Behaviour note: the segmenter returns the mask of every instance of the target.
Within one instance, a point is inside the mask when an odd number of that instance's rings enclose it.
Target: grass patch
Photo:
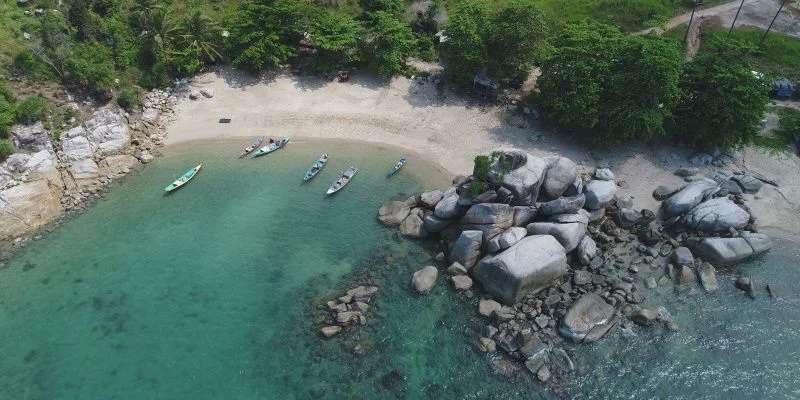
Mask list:
[[[776,110],[779,118],[778,127],[772,131],[762,135],[757,136],[754,144],[765,149],[773,154],[784,153],[790,153],[792,149],[789,145],[792,143],[795,134],[800,134],[800,110],[784,107],[780,107]]]
[[[734,29],[729,40],[727,38],[727,29],[704,29],[703,34],[701,52],[733,52],[733,55],[741,59],[752,69],[763,73],[769,78],[779,78],[784,77],[793,80],[800,79],[800,39],[772,32],[767,35],[763,47],[759,48],[758,44],[763,34],[763,30],[751,29]]]
[[[0,33],[0,73],[7,74],[6,67],[11,64],[15,57],[24,51],[24,47],[18,42],[22,39],[22,26],[27,18],[24,14],[24,9],[17,6],[16,1],[0,1]]]

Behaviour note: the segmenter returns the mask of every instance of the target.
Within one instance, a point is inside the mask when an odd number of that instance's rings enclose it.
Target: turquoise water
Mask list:
[[[800,367],[800,281],[796,280],[799,256],[794,242],[784,241],[765,258],[740,266],[762,282],[776,282],[788,299],[776,303],[764,294],[753,302],[733,288],[734,271],[719,274],[721,292],[715,295],[676,296],[665,288],[651,295],[647,302],[668,307],[683,329],[675,336],[637,329],[636,336],[619,334],[592,346],[568,347],[582,368],[569,387],[548,389],[526,377],[509,379],[493,373],[493,357],[477,353],[473,342],[485,323],[475,314],[477,298],[468,299],[442,282],[429,296],[415,296],[408,285],[412,271],[432,262],[433,245],[401,240],[375,221],[376,210],[388,197],[401,196],[449,183],[444,173],[412,156],[403,172],[387,180],[385,170],[402,155],[394,149],[332,141],[296,142],[287,149],[254,161],[234,158],[248,141],[180,145],[116,186],[99,203],[17,254],[0,273],[0,399],[225,399],[422,398],[441,399],[598,398],[798,398],[800,382],[794,372]],[[376,284],[381,288],[367,313],[368,326],[326,341],[317,334],[314,323],[323,303],[357,284]],[[352,183],[332,198],[323,195],[338,171],[352,164],[361,167]],[[164,186],[200,160],[205,168],[192,182],[171,195],[163,195]],[[302,174],[323,151],[331,153],[331,161],[313,181],[302,184]],[[357,344],[370,349],[360,356],[352,351]]]

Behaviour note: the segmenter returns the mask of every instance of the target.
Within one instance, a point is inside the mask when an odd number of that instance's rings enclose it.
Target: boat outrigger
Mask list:
[[[342,172],[340,177],[329,187],[326,194],[329,195],[337,192],[342,189],[346,185],[347,185],[352,178],[359,169],[353,166],[352,166],[346,170],[347,171]]]
[[[401,158],[397,163],[388,170],[388,175],[386,176],[391,176],[398,172],[407,162],[407,158]]]
[[[199,172],[202,167],[202,162],[200,164],[189,170],[179,178],[165,188],[165,192],[171,192],[179,188],[188,182]]]
[[[283,139],[273,142],[253,153],[253,158],[268,154],[273,152],[284,147],[291,140],[291,136],[288,136]]]
[[[264,141],[265,137],[260,137],[250,145],[244,149],[244,151],[240,154],[239,158],[242,158],[253,151]]]
[[[322,154],[322,156],[314,162],[314,163],[309,169],[304,176],[304,181],[308,181],[318,174],[321,170],[326,164],[328,159],[328,154]]]

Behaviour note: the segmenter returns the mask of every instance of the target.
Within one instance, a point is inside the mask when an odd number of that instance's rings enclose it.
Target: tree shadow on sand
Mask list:
[[[244,90],[249,87],[261,84],[268,84],[274,82],[278,76],[282,75],[289,72],[287,68],[273,68],[254,74],[246,70],[235,68],[231,66],[221,66],[213,71],[216,77],[223,79],[226,84],[230,87],[236,89]]]

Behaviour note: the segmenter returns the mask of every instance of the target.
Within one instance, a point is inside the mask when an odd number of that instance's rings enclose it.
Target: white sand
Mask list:
[[[290,134],[299,139],[304,137],[349,139],[392,145],[413,150],[440,164],[454,175],[470,173],[474,155],[499,147],[519,147],[537,156],[564,155],[591,169],[599,162],[609,163],[621,186],[618,195],[630,194],[635,200],[635,207],[656,209],[659,204],[650,195],[658,184],[682,181],[671,173],[680,166],[688,166],[689,151],[683,149],[663,146],[653,147],[626,145],[610,150],[593,150],[572,138],[530,127],[523,116],[508,118],[505,107],[486,107],[473,100],[459,97],[447,90],[440,97],[433,82],[420,83],[404,78],[395,78],[388,82],[356,74],[348,84],[275,72],[257,79],[231,69],[223,69],[217,72],[201,75],[192,82],[192,87],[209,87],[215,90],[214,98],[183,102],[177,107],[176,119],[168,129],[167,145],[193,140],[242,137],[243,148],[252,136],[267,135],[275,137]],[[765,184],[757,200],[749,202],[763,230],[800,234],[800,215],[796,200],[800,194],[800,162],[796,156],[772,157],[758,150],[746,149],[745,166],[781,183],[780,190]],[[231,124],[218,124],[219,118],[232,118]],[[535,139],[537,134],[544,134],[541,140]]]

